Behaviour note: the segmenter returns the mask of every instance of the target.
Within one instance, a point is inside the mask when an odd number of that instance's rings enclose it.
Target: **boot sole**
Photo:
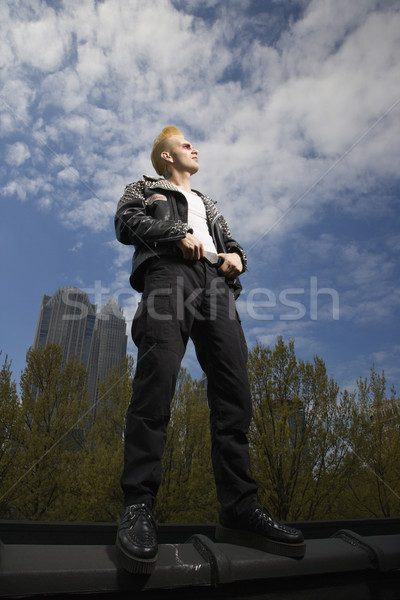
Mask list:
[[[305,542],[289,544],[272,540],[255,533],[243,530],[227,528],[217,524],[215,532],[215,537],[217,541],[258,549],[268,553],[294,558],[303,558],[306,551],[306,546]]]
[[[138,558],[131,555],[127,553],[120,543],[118,536],[115,545],[116,550],[116,554],[119,564],[127,571],[134,574],[148,575],[152,573],[155,567],[158,556],[158,552],[154,557],[147,559]]]

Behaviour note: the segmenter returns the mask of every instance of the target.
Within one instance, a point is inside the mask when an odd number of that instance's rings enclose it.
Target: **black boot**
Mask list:
[[[296,558],[302,558],[306,550],[306,546],[302,533],[298,530],[280,523],[274,520],[265,508],[253,505],[250,509],[238,518],[231,518],[221,513],[220,523],[216,528],[215,536],[217,541],[240,545],[255,548],[271,553]]]
[[[143,574],[150,574],[154,569],[158,554],[158,550],[156,530],[156,524],[150,509],[146,504],[135,504],[127,507],[117,532],[116,547],[117,558],[124,569],[132,573]]]

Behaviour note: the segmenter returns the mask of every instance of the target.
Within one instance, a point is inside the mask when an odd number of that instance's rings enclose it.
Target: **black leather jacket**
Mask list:
[[[188,216],[188,209],[186,197],[172,184],[162,178],[145,177],[140,181],[127,185],[118,205],[115,217],[115,227],[117,239],[123,244],[136,246],[132,261],[132,270],[130,280],[131,286],[139,292],[143,292],[145,267],[149,260],[165,255],[178,256],[182,254],[174,242],[185,237],[187,232],[192,232],[187,222]],[[226,221],[216,208],[216,204],[212,199],[197,192],[205,206],[209,230],[218,252],[237,252],[241,257],[245,271],[247,263],[246,256],[242,248],[232,237]],[[235,297],[239,295],[241,288],[239,278],[227,281],[234,291]]]

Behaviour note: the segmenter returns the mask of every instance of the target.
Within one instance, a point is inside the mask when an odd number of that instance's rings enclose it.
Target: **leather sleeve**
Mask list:
[[[227,223],[222,215],[220,215],[219,222],[223,233],[224,241],[225,246],[228,253],[232,252],[236,252],[241,258],[243,266],[243,272],[247,271],[247,257],[245,252],[241,245],[232,237],[229,227]]]
[[[155,219],[149,215],[146,209],[145,196],[145,182],[142,180],[127,185],[118,205],[115,217],[115,229],[117,239],[122,243],[128,245],[137,245],[142,243],[146,244],[150,243],[175,241],[184,238],[190,229],[188,225],[182,221],[166,220]]]

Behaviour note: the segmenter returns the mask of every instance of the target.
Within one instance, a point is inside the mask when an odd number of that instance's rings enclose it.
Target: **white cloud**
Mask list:
[[[361,248],[355,242],[347,245],[339,250],[343,265],[345,265],[345,274],[342,275],[347,279],[349,278],[357,287],[364,286],[376,285],[378,281],[385,280],[391,275],[396,267],[396,262],[384,254],[377,251],[371,252],[365,249]]]
[[[71,248],[69,250],[74,253],[79,251],[83,246],[83,242],[81,241],[79,241]]]
[[[120,243],[116,240],[112,240],[108,245],[113,249],[115,253],[115,257],[113,263],[115,267],[120,268],[127,265],[131,261],[133,252],[131,246],[127,246]],[[121,274],[125,281],[127,280],[127,275],[125,271]]]
[[[45,77],[40,88],[40,107],[43,109],[50,105],[57,107],[58,111],[62,110],[67,114],[71,113],[83,106],[87,101],[86,88],[82,83],[75,69],[71,67],[66,67],[65,69],[50,74]]]
[[[385,323],[394,315],[399,304],[399,292],[396,288],[398,261],[395,253],[396,239],[388,238],[383,245],[380,240],[349,239],[339,232],[337,236],[327,233],[314,238],[300,234],[295,235],[295,241],[291,248],[296,257],[291,267],[291,262],[285,266],[286,278],[281,287],[298,286],[308,288],[308,282],[304,283],[305,275],[317,277],[317,289],[332,289],[331,296],[338,296],[340,308],[340,320],[344,322],[363,323]],[[318,318],[332,319],[332,299],[321,295],[321,311],[318,300]]]
[[[62,221],[69,227],[77,228],[82,226],[90,228],[97,232],[104,230],[107,226],[112,215],[114,215],[115,209],[114,203],[110,202],[104,202],[97,198],[91,198],[81,202],[72,209],[65,211],[62,215]]]
[[[253,326],[248,326],[248,344],[251,346],[258,342],[266,346],[273,348],[275,345],[278,337],[282,337],[287,344],[291,340],[295,340],[295,348],[297,356],[306,360],[312,360],[313,356],[320,353],[323,347],[321,343],[318,341],[314,323],[305,320],[294,322],[284,322],[276,320],[271,322],[257,323],[253,322]]]
[[[323,155],[334,156],[342,153],[388,109],[400,98],[400,93],[396,64],[400,58],[399,49],[396,43],[400,21],[391,15],[383,14],[373,14],[343,42],[341,48],[321,65],[316,77],[291,80],[289,85],[294,86],[286,97],[300,99],[300,115],[298,104],[294,106],[293,120],[301,123],[315,150]],[[374,39],[373,50],[370,40]]]
[[[44,211],[48,211],[51,209],[53,202],[52,203],[52,198],[47,196],[42,196],[38,201],[38,205],[40,209]]]
[[[387,382],[399,377],[400,371],[400,363],[399,359],[400,355],[400,346],[396,345],[393,347],[389,347],[386,345],[376,352],[372,353],[372,361],[375,366],[376,370],[382,369],[385,371],[385,375]],[[390,364],[389,368],[385,367]]]
[[[24,201],[26,200],[26,192],[23,186],[20,182],[14,181],[10,181],[7,185],[3,187],[3,191],[4,195],[9,196],[17,195],[15,196],[17,196],[19,200]]]
[[[63,183],[69,185],[74,185],[80,178],[79,172],[75,168],[71,167],[66,167],[57,173],[57,178]]]
[[[44,72],[50,72],[60,67],[70,43],[70,34],[61,27],[62,21],[58,20],[55,11],[49,9],[41,11],[39,19],[14,21],[14,26],[12,30],[12,36],[14,44],[14,51],[21,62]]]
[[[2,125],[2,136],[4,136],[19,131],[24,131],[25,125],[29,126],[30,118],[29,114],[31,104],[35,95],[34,89],[21,78],[19,79],[15,74],[1,82],[2,86],[0,101],[0,105]]]
[[[5,160],[7,164],[18,167],[28,160],[31,155],[30,151],[27,145],[21,142],[14,143],[16,144],[6,146],[6,152],[7,152]]]
[[[89,120],[87,116],[83,116],[77,115],[71,114],[73,115],[66,115],[61,121],[62,130],[63,128],[67,132],[71,132],[75,135],[83,136],[88,133],[89,125]]]
[[[366,297],[358,297],[351,293],[352,298],[343,297],[347,302],[342,312],[344,318],[349,321],[360,324],[366,324],[392,320],[394,315],[397,310],[400,303],[400,291],[396,290],[384,294],[380,294],[376,297],[374,288],[371,291],[370,298]]]
[[[8,196],[16,195],[19,200],[23,201],[27,200],[31,201],[39,195],[46,194],[52,191],[52,187],[44,177],[37,177],[36,179],[32,179],[24,175],[23,175],[17,179],[19,180],[10,180],[3,188],[3,193]]]
[[[15,84],[25,90],[21,114],[26,114],[33,98],[42,111],[51,109],[40,130],[56,154],[64,136],[78,136],[70,154],[82,175],[99,196],[111,199],[117,188],[109,182],[127,172],[127,164],[133,164],[137,177],[151,169],[147,151],[160,126],[171,121],[180,125],[200,148],[201,170],[194,184],[217,198],[230,198],[222,207],[234,229],[241,229],[245,243],[274,226],[276,234],[313,219],[314,206],[330,199],[338,187],[355,188],[366,172],[396,176],[395,111],[369,136],[334,170],[340,177],[324,176],[338,158],[387,110],[400,94],[395,70],[400,58],[397,39],[400,17],[393,9],[379,10],[373,0],[360,4],[323,0],[310,2],[303,17],[295,22],[274,48],[260,44],[259,38],[240,37],[246,25],[245,13],[238,19],[239,5],[233,3],[218,12],[212,24],[175,9],[171,2],[106,2],[95,5],[73,1],[58,11],[35,4],[35,19],[29,20],[22,12],[12,33],[14,55],[8,64],[31,64],[45,73],[41,81],[22,74]],[[244,82],[223,80],[227,69],[236,66],[249,73]],[[45,57],[38,43],[43,27],[49,28],[47,39],[54,42]],[[296,213],[281,219],[288,207],[301,198]],[[310,193],[302,197],[322,176],[324,180],[317,186],[323,197]],[[99,229],[99,213],[95,219],[83,219],[80,223]],[[229,47],[232,39],[240,40],[244,46]]]
[[[397,209],[396,185],[398,181],[399,127],[400,86],[398,81],[400,13],[393,1],[314,0],[297,2],[297,20],[282,19],[272,10],[293,7],[294,3],[263,3],[202,1],[195,4],[165,0],[103,0],[71,0],[56,5],[35,0],[16,2],[0,3],[0,16],[4,33],[0,58],[2,68],[1,131],[6,149],[5,162],[13,168],[3,170],[1,185],[5,194],[35,203],[39,208],[54,212],[67,227],[111,234],[113,214],[125,184],[153,171],[148,155],[152,140],[166,123],[176,123],[199,149],[201,168],[192,185],[218,200],[235,236],[248,248],[252,263],[262,263],[257,273],[263,285],[281,269],[276,285],[304,286],[311,273],[340,291],[341,322],[387,322],[396,309],[394,252],[398,249],[398,239],[378,246],[340,232],[341,223],[385,218],[394,219]],[[280,331],[295,336],[299,349],[318,348],[317,333],[304,321],[291,323],[278,322],[258,333],[272,343]],[[131,249],[114,243],[114,289],[123,290],[128,284]],[[336,222],[312,238],[305,227],[317,226],[334,206]],[[189,13],[200,15],[203,7],[213,11],[209,21]],[[258,323],[250,325],[250,342],[256,338]],[[124,303],[131,314],[134,301],[127,296]],[[292,257],[285,255],[286,245],[296,254]]]

